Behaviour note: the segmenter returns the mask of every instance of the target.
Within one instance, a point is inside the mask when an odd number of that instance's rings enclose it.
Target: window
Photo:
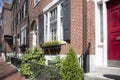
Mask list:
[[[36,6],[40,1],[41,0],[34,0],[34,6]]]
[[[25,27],[22,31],[21,29],[21,45],[26,45],[26,38],[27,40],[26,36],[27,32],[26,34],[26,29]]]
[[[20,13],[18,13],[18,24],[20,24]]]
[[[57,40],[57,8],[56,8],[50,12],[50,40],[52,41]]]
[[[22,7],[22,18],[25,18],[27,14],[27,2],[25,1]]]
[[[13,45],[16,45],[16,36],[14,34],[13,39]]]
[[[23,18],[25,18],[26,14],[26,2],[24,3],[23,12]]]
[[[44,32],[45,40],[44,38],[45,42],[50,41],[55,41],[56,40],[62,42],[63,40],[63,12],[61,4],[58,5],[53,9],[47,12],[46,13],[44,16],[45,17],[44,20]]]
[[[101,4],[99,4],[100,16],[100,42],[103,42],[103,5]]]

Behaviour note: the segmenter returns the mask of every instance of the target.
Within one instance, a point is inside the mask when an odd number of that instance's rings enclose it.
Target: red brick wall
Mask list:
[[[37,26],[37,46],[39,46],[39,33],[38,30],[39,32],[38,26],[39,28],[38,17],[39,15],[43,13],[43,9],[47,4],[51,2],[51,0],[40,0],[40,1],[35,7],[34,4],[34,0],[29,0],[29,17],[30,25],[29,23],[30,27],[29,25],[30,31],[33,26],[32,25],[32,24],[34,20]],[[32,46],[32,37],[30,33],[30,41],[29,42],[31,48]]]
[[[12,21],[11,16],[11,9],[7,8],[3,8],[2,19],[3,17],[3,25],[4,35],[11,35],[11,25]],[[12,39],[6,40],[4,37],[5,46],[4,50],[5,49],[7,53],[12,53],[13,52],[11,48],[12,44]]]
[[[82,52],[83,44],[83,21],[82,6],[82,0],[71,0],[71,39],[70,43],[65,43],[67,44],[62,45],[60,52],[61,54],[65,54],[67,51],[69,47],[73,47],[77,54],[80,54],[84,52]],[[91,45],[90,54],[94,54],[95,52],[95,17],[93,16],[95,16],[94,12],[95,14],[94,6],[94,2],[90,0],[89,2],[88,0],[87,7],[88,8],[87,11],[88,11],[87,14],[87,26],[88,24],[87,33],[87,41],[91,43]],[[34,3],[33,1],[35,0],[31,0],[30,2],[29,0],[29,6],[30,4],[29,11],[29,16],[30,24],[31,25],[33,21],[37,21],[36,22],[38,28],[38,15],[42,13],[43,8],[50,2],[52,1],[50,0],[41,0],[39,4],[36,6],[34,8],[33,4],[34,6],[33,2]],[[37,43],[39,47],[39,34],[37,34],[38,38],[37,36]],[[32,37],[29,39],[31,39],[30,42],[31,45],[32,41]],[[32,26],[28,26],[30,27]]]
[[[87,41],[91,43],[90,54],[95,54],[95,3],[91,0],[89,0],[87,4],[87,26],[88,24],[87,33],[87,38],[88,40]]]
[[[11,10],[7,9],[4,9],[3,12],[4,12],[3,15],[3,23],[4,33],[5,35],[10,34],[11,34],[11,26],[10,26],[12,22],[11,15]]]

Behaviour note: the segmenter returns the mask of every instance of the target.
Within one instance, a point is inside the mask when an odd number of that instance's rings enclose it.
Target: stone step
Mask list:
[[[103,68],[95,68],[95,71],[88,73],[85,74],[84,80],[120,80],[120,68],[110,67],[105,67]]]

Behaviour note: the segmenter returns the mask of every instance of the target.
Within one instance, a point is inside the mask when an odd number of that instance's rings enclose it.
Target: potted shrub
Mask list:
[[[77,56],[75,52],[71,47],[67,53],[67,56],[65,58],[62,62],[61,68],[60,72],[61,71],[62,80],[83,80],[84,74],[83,69],[81,68],[79,63],[78,60]]]

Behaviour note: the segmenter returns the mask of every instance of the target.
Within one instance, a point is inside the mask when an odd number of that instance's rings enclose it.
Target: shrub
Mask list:
[[[42,44],[42,47],[45,47],[58,45],[61,43],[58,41],[48,41],[50,42],[46,42]]]
[[[83,74],[84,76],[83,72],[82,67],[81,69],[80,65],[78,61],[78,59],[76,55],[76,54],[72,48],[70,48],[68,52],[66,57],[65,58],[62,63],[61,70],[61,72],[62,80],[82,80],[83,78]]]
[[[45,80],[43,79],[47,78],[47,80],[61,80],[60,71],[61,64],[62,58],[61,60],[59,56],[58,55],[55,59],[51,60],[50,59],[49,65],[43,65],[33,64],[32,67],[32,71],[33,71],[35,75],[35,79],[38,80]]]
[[[49,66],[50,66],[54,69],[54,73],[52,75],[56,76],[56,79],[59,80],[61,79],[60,71],[61,65],[63,59],[60,58],[60,56],[56,56],[55,59],[54,59],[49,62]]]
[[[23,56],[21,66],[20,71],[22,74],[23,75],[27,77],[35,78],[34,77],[34,75],[32,71],[31,70],[31,65],[34,63],[44,65],[45,63],[45,59],[44,55],[42,51],[36,47],[33,49],[29,49]]]

